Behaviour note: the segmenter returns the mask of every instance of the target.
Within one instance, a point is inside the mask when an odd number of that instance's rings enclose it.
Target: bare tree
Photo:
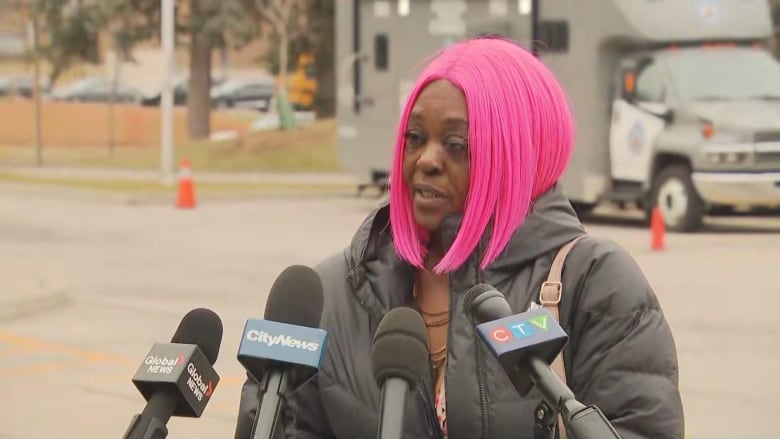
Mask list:
[[[188,86],[188,130],[190,138],[197,139],[207,138],[210,133],[210,113],[211,63],[212,51],[214,44],[214,32],[209,32],[207,17],[216,15],[215,11],[218,7],[218,2],[211,0],[190,0],[190,11],[191,23],[189,55],[189,70],[190,74]]]
[[[247,10],[242,3],[245,0],[189,0],[189,19],[187,25],[179,28],[177,32],[186,31],[190,38],[189,54],[190,74],[187,97],[188,113],[188,131],[192,139],[206,139],[210,133],[210,119],[211,103],[210,92],[211,86],[212,54],[213,50],[227,45],[226,39],[229,33],[234,39],[234,44],[239,45],[248,41],[255,31],[253,22],[247,15]],[[184,4],[180,1],[176,6]]]

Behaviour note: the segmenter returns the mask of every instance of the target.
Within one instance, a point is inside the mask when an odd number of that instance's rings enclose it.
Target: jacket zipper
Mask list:
[[[437,439],[444,439],[444,434],[441,427],[435,405],[435,390],[437,378],[434,372],[432,361],[429,358],[429,375],[432,379],[433,384],[431,388],[433,395],[433,400],[431,403],[427,403],[427,399],[421,389],[418,387],[419,393],[427,407],[426,412],[433,427],[434,434]],[[448,325],[446,342],[447,346],[447,352],[449,352],[449,343],[451,339],[450,334],[451,325]],[[444,381],[443,385],[446,391],[447,381],[447,375],[446,371],[447,363],[445,359],[444,369]],[[449,300],[452,301],[452,289],[450,286],[449,291]],[[450,304],[449,321],[452,322],[452,315],[451,306]],[[444,402],[446,408],[446,399]]]
[[[487,438],[488,424],[488,419],[487,400],[484,379],[484,374],[482,368],[482,363],[480,351],[481,348],[480,343],[476,336],[474,340],[475,344],[474,349],[475,355],[476,371],[479,393],[481,413],[482,437],[483,439]],[[475,262],[476,282],[478,284],[482,283],[481,272],[479,265],[479,256]],[[483,254],[481,253],[481,241],[478,245],[478,250],[477,255]]]
[[[425,409],[424,411],[426,419],[429,425],[432,429],[437,439],[443,439],[444,436],[438,421],[438,417],[436,414],[433,402],[429,402],[425,395],[421,385],[418,384],[416,388],[417,394],[421,400]]]

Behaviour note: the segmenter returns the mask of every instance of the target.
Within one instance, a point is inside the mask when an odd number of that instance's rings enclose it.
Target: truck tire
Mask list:
[[[678,232],[692,232],[701,228],[705,211],[704,203],[693,185],[690,169],[686,165],[674,164],[663,169],[655,177],[651,194],[651,201],[646,212],[649,218],[652,213],[652,209],[656,206],[660,208],[667,230]]]

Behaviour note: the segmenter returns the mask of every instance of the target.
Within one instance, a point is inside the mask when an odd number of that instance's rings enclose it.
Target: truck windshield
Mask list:
[[[767,52],[756,49],[738,49],[707,49],[685,50],[669,54],[667,61],[668,70],[678,92],[684,101],[722,100],[780,100],[780,63]]]

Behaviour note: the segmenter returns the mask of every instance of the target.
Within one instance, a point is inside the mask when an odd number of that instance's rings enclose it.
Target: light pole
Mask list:
[[[164,184],[172,184],[173,152],[173,79],[175,59],[174,55],[175,25],[175,0],[161,0],[161,41],[164,69],[160,103],[161,107],[161,163],[162,179]]]

